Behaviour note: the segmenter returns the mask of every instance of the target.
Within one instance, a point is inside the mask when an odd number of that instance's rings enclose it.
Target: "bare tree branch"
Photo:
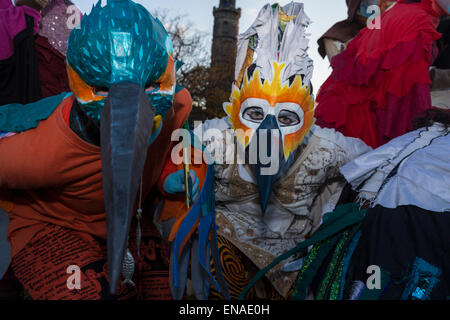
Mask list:
[[[174,50],[174,58],[184,63],[184,64],[177,74],[177,82],[188,89],[192,97],[194,107],[191,116],[197,119],[201,119],[223,116],[221,112],[221,108],[206,108],[206,96],[210,101],[212,96],[217,97],[215,105],[221,105],[223,101],[227,100],[229,93],[217,92],[211,76],[210,60],[211,50],[210,35],[206,32],[201,31],[195,28],[187,15],[174,14],[166,9],[157,9],[151,13],[159,19],[166,29],[172,39]]]

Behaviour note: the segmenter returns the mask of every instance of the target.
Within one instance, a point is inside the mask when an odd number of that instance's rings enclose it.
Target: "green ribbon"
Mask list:
[[[332,244],[338,241],[341,232],[350,226],[360,222],[364,219],[367,210],[360,210],[358,204],[352,203],[343,205],[339,205],[335,211],[324,216],[324,220],[322,226],[308,239],[300,243],[295,247],[273,260],[270,264],[263,269],[259,271],[242,292],[238,298],[238,300],[243,300],[254,285],[261,278],[270,270],[281,262],[287,259],[296,253],[309,247],[332,237],[328,245],[332,248]]]

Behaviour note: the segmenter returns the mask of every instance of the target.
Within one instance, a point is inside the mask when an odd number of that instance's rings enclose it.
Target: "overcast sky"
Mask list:
[[[345,0],[304,0],[299,2],[304,2],[306,13],[313,22],[309,29],[309,33],[311,33],[309,54],[314,61],[314,75],[312,80],[315,92],[326,79],[329,75],[331,71],[329,67],[328,59],[322,59],[317,51],[317,39],[330,27],[336,22],[345,19],[347,15],[347,8],[345,4]],[[158,9],[169,9],[171,13],[187,15],[186,20],[189,20],[198,29],[208,34],[210,41],[212,40],[213,20],[212,10],[214,6],[218,6],[220,0],[134,0],[143,5],[151,11]],[[254,21],[259,11],[269,1],[261,0],[237,0],[237,5],[242,10],[240,22],[240,32],[244,32]],[[83,13],[90,12],[92,6],[98,0],[71,0],[78,5]],[[284,0],[278,2],[282,5],[288,4],[290,1]],[[106,0],[101,1],[106,4]]]

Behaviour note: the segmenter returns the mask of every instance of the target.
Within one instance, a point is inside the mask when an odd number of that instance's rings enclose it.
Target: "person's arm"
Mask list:
[[[63,180],[60,166],[71,160],[71,153],[67,151],[65,147],[61,147],[61,132],[53,116],[55,111],[51,116],[45,120],[41,121],[35,128],[25,129],[21,132],[6,138],[0,139],[0,193],[2,189],[17,190],[22,190],[46,188],[54,188],[60,186],[69,180]],[[10,121],[17,121],[17,117],[12,117]],[[27,119],[31,121],[31,116]],[[63,146],[68,146],[71,144],[66,144]]]
[[[160,191],[166,198],[177,199],[184,199],[185,196],[184,191],[185,193],[184,169],[182,169],[178,166],[172,161],[171,156],[167,159],[160,177],[158,180],[157,184]],[[194,202],[197,198],[199,194],[200,190],[200,181],[196,174],[195,170],[190,170],[190,177],[191,181],[190,188],[191,202]],[[172,151],[168,154],[172,154]]]
[[[38,130],[31,130],[0,140],[0,193],[3,189],[18,190],[35,189],[50,185],[54,182],[52,178],[53,174],[47,170],[48,166],[45,165],[46,159],[51,159],[53,150],[51,144],[48,149],[45,140],[39,138]]]
[[[165,196],[172,196],[166,192],[164,188],[164,184],[168,176],[169,176],[177,171],[177,166],[171,161],[170,157],[166,160],[162,173],[157,182],[159,191]]]

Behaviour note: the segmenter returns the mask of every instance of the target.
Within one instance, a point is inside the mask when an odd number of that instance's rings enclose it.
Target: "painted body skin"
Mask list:
[[[182,196],[185,191],[184,170],[178,170],[168,176],[164,182],[163,188],[166,193],[173,195],[180,195]],[[199,185],[200,187],[200,180],[196,175],[195,171],[189,171],[190,177],[190,186],[189,190],[190,198],[190,203],[194,203],[197,198],[198,198],[200,190]]]

